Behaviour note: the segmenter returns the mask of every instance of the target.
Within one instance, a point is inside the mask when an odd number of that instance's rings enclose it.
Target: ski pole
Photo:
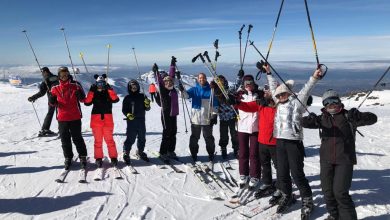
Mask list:
[[[106,74],[108,77],[109,68],[109,64],[110,52],[111,46],[112,48],[111,44],[107,44],[108,52],[107,63]]]
[[[241,70],[243,65],[242,56],[242,30],[244,29],[245,25],[244,23],[238,32],[239,34],[240,50],[240,62]]]
[[[83,63],[87,73],[89,74],[89,72],[85,62],[83,53],[81,51],[79,55],[82,60]]]
[[[304,0],[305,4],[306,11],[309,25],[311,33],[311,34],[313,45],[315,55],[317,64],[317,68],[321,69],[323,74],[321,78],[322,78],[326,75],[328,68],[326,65],[322,64],[320,64],[318,54],[316,43],[314,35],[314,31],[313,30],[308,7],[307,0]]]
[[[267,61],[268,60],[270,52],[271,51],[274,39],[278,24],[279,20],[282,10],[284,4],[284,0],[282,0],[277,17],[273,31],[273,32],[269,45],[266,57]],[[258,72],[256,76],[256,80],[260,80],[261,76],[261,73],[264,73],[265,71],[262,67],[259,72]]]
[[[63,32],[63,34],[66,45],[68,53],[69,58],[72,66],[73,76],[74,74],[74,80],[77,81],[77,78],[76,77],[74,65],[72,60],[70,50],[68,45],[67,36],[66,38],[65,28],[64,29],[63,27],[59,29]]]
[[[186,119],[185,107],[184,104],[185,106],[184,95],[185,94],[181,93],[182,103],[183,113],[183,117],[185,125],[185,131],[186,135],[188,133]]]
[[[155,77],[157,77],[156,82],[158,86],[159,90],[158,94],[160,99],[161,106],[161,110],[163,122],[163,128],[166,129],[166,125],[165,120],[164,109],[163,111],[164,107],[163,100],[161,94],[161,86],[159,80],[161,76],[160,75],[159,70],[158,72],[158,67],[156,63],[154,63],[153,68],[153,72],[155,73]]]
[[[133,47],[132,46],[133,53],[135,60],[138,72],[138,73],[140,80],[142,80],[141,75],[141,74],[138,63],[137,57],[135,52],[135,48]],[[142,90],[144,94],[145,97],[147,97],[145,92],[144,90],[144,86],[142,86]]]
[[[32,104],[35,114],[40,126],[41,129],[42,127],[41,122],[40,121],[35,107],[33,101]]]
[[[187,103],[188,102],[184,101],[185,106],[187,111],[188,117],[190,119],[190,123],[191,121],[190,114],[188,108]],[[179,84],[183,85],[184,88],[183,80],[182,82],[181,77],[180,75],[180,78],[177,74],[177,79],[179,80]],[[175,67],[178,72],[181,72],[178,67],[176,63],[175,66]],[[184,94],[182,92],[182,99],[184,98]],[[173,55],[172,58],[176,59]],[[184,109],[183,110],[184,112]]]
[[[216,51],[215,55],[214,64],[214,69],[216,73],[216,68],[218,57],[221,56],[218,50],[219,49],[219,45],[217,44],[219,44],[219,40],[217,38],[214,43],[214,47]]]
[[[377,86],[384,77],[389,71],[390,69],[390,65],[385,72],[384,72],[380,78],[376,83],[372,89],[373,90],[370,90],[362,101],[359,105],[357,109],[359,109],[365,101]]]
[[[247,34],[246,44],[244,50],[243,58],[241,66],[241,69],[243,69],[243,67],[245,60],[246,52],[249,39],[249,37],[251,30],[253,27],[251,24],[249,24]]]
[[[286,83],[283,79],[273,67],[263,55],[254,44],[254,43],[252,40],[250,43],[259,54],[265,61],[265,62],[272,70],[278,77],[282,82],[284,84],[285,84],[288,89],[291,93],[297,100],[305,109],[309,114],[311,113],[298,97],[291,89]]]

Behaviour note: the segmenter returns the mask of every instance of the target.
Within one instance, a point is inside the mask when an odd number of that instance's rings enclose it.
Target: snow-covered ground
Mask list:
[[[4,83],[0,84],[0,219],[205,219],[245,219],[236,211],[224,206],[224,201],[209,200],[198,180],[188,171],[183,174],[173,172],[169,169],[161,169],[155,165],[150,165],[133,159],[133,164],[140,174],[129,174],[123,169],[124,180],[113,179],[109,170],[104,181],[97,182],[93,180],[94,165],[90,163],[86,184],[78,183],[78,171],[70,172],[64,184],[57,183],[53,180],[59,175],[63,166],[63,158],[60,140],[51,140],[54,138],[34,138],[40,129],[32,104],[26,99],[37,91],[36,87],[16,88]],[[365,137],[357,136],[357,151],[358,163],[355,168],[351,193],[356,205],[359,219],[390,219],[390,149],[388,144],[390,140],[390,91],[373,92],[372,96],[380,98],[367,100],[361,110],[375,112],[378,116],[378,122],[372,126],[359,128]],[[305,130],[304,143],[306,147],[305,171],[313,191],[316,208],[312,219],[324,219],[327,215],[320,187],[319,174],[319,145],[318,130]],[[158,151],[161,139],[162,126],[160,120],[160,108],[153,102],[152,109],[146,114],[147,136],[146,148]],[[183,161],[189,161],[188,147],[190,132],[186,133],[182,113],[178,118],[178,130],[176,151]],[[115,123],[115,139],[119,153],[125,139],[126,124],[121,113],[121,102],[113,105],[113,111]],[[83,107],[83,134],[88,150],[89,156],[93,157],[93,136],[89,127],[91,107]],[[43,97],[33,104],[42,123],[47,110],[47,98]],[[282,219],[300,219],[300,201],[291,208],[291,212],[283,216]],[[276,209],[270,209],[258,215],[253,219],[267,219]],[[318,113],[321,106],[320,98],[316,97],[310,110]],[[202,138],[200,144],[200,159],[206,161],[207,155]],[[352,98],[343,100],[348,109],[361,102]],[[238,164],[232,158],[233,174],[238,178]],[[57,121],[54,118],[51,129],[57,132]],[[214,130],[217,144],[219,139],[218,125]],[[178,165],[179,169],[186,170],[186,166]],[[219,173],[219,166],[215,166],[217,173]],[[122,161],[120,167],[124,166]]]

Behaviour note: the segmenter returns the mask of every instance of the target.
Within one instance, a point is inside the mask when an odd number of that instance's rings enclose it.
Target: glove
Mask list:
[[[172,56],[171,62],[171,66],[176,66],[176,61],[177,63],[176,57]]]
[[[361,119],[361,113],[358,109],[354,108],[353,108],[349,110],[348,113],[348,120],[353,121],[357,121]]]
[[[211,81],[210,84],[210,88],[213,89],[217,88],[217,85],[215,81]]]
[[[307,103],[306,104],[308,107],[312,105],[313,101],[313,97],[310,95],[307,100]]]
[[[35,102],[36,98],[35,98],[32,96],[28,98],[28,101],[31,102]]]
[[[76,90],[75,94],[79,101],[80,100],[81,100],[85,98],[85,96],[80,90]]]
[[[158,67],[156,63],[155,62],[152,68],[152,71],[155,73],[159,72],[158,71]]]
[[[95,93],[97,91],[97,87],[96,84],[92,84],[89,90],[90,91]]]
[[[131,113],[127,113],[126,117],[127,117],[128,120],[134,120],[135,116]]]
[[[227,100],[227,103],[230,105],[235,105],[240,103],[238,102],[237,101],[235,98],[230,98],[230,96]]]
[[[310,112],[308,116],[309,119],[313,119],[317,118],[317,116],[314,112]]]
[[[146,96],[144,100],[144,105],[146,109],[150,109],[150,102],[151,102]]]
[[[107,90],[112,90],[113,89],[107,82],[104,88]]]
[[[217,123],[217,115],[213,116],[215,115],[211,116],[210,123],[210,125],[216,125]]]
[[[183,92],[185,89],[182,83],[179,83],[178,87],[179,91]]]
[[[180,80],[181,79],[181,75],[180,71],[177,71],[175,72],[176,78]]]
[[[53,94],[49,92],[49,94],[48,99],[49,103],[54,104],[57,102],[57,97],[53,95],[51,95]]]
[[[237,75],[239,78],[242,78],[245,74],[244,70],[242,69],[240,69]]]
[[[260,99],[256,99],[256,101],[257,105],[266,106],[268,106],[269,103],[268,102],[265,98],[258,98]]]

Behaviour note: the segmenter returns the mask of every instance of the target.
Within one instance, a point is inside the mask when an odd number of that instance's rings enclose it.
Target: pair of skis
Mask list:
[[[66,179],[66,178],[71,170],[73,170],[73,166],[71,165],[68,169],[64,169],[60,174],[55,180],[58,183],[64,183]],[[78,182],[81,183],[86,183],[86,176],[87,172],[86,168],[81,168],[79,171],[78,178],[79,178]],[[71,162],[73,163],[77,162],[79,158],[77,157]],[[87,158],[87,162],[88,160],[90,158]]]

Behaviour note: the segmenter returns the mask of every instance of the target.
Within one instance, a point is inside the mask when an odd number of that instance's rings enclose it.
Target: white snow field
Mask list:
[[[52,137],[35,138],[40,128],[32,105],[26,99],[39,90],[35,87],[15,88],[5,83],[0,84],[0,219],[200,219],[246,219],[237,211],[224,206],[224,201],[220,201],[209,199],[202,185],[186,166],[180,164],[176,166],[187,173],[177,173],[135,159],[131,161],[140,174],[130,174],[125,168],[120,157],[120,166],[124,179],[114,179],[112,172],[108,169],[102,181],[94,181],[93,137],[89,126],[91,107],[83,106],[83,122],[82,129],[90,160],[87,177],[87,183],[78,183],[78,172],[79,164],[75,163],[75,169],[70,172],[63,184],[54,181],[63,169],[63,158],[60,140]],[[390,90],[371,93],[379,99],[368,99],[360,110],[374,112],[379,116],[376,125],[358,128],[365,136],[357,136],[357,153],[358,163],[355,168],[351,194],[355,203],[359,219],[390,219]],[[305,130],[304,144],[306,148],[305,171],[313,190],[316,207],[311,219],[324,219],[327,215],[319,182],[319,143],[318,130]],[[160,108],[153,102],[152,108],[146,115],[147,134],[146,150],[158,151],[160,145],[162,128],[160,117]],[[188,145],[190,134],[190,126],[186,134],[181,105],[180,107],[176,151],[182,161],[190,162]],[[126,123],[121,112],[123,96],[120,102],[112,106],[115,123],[115,139],[119,153],[121,153],[126,131]],[[34,102],[41,124],[47,111],[47,98],[43,97]],[[300,199],[299,201],[280,219],[300,219]],[[275,211],[275,207],[258,214],[252,219],[268,219]],[[208,161],[204,142],[201,137],[199,157],[201,161]],[[219,137],[219,124],[213,128],[216,141],[217,160],[220,160],[218,143]],[[320,97],[316,97],[310,110],[319,113],[321,105]],[[361,102],[353,99],[343,99],[347,108],[355,107]],[[230,153],[230,161],[234,169],[231,173],[238,179],[238,165]],[[54,118],[51,129],[57,132],[57,123]],[[214,169],[218,175],[223,175],[217,164]],[[155,156],[149,153],[150,160],[159,163]],[[259,202],[266,204],[269,199],[263,199]],[[258,200],[249,204],[256,204]],[[230,144],[228,150],[232,151]],[[135,152],[136,146],[131,151]]]

